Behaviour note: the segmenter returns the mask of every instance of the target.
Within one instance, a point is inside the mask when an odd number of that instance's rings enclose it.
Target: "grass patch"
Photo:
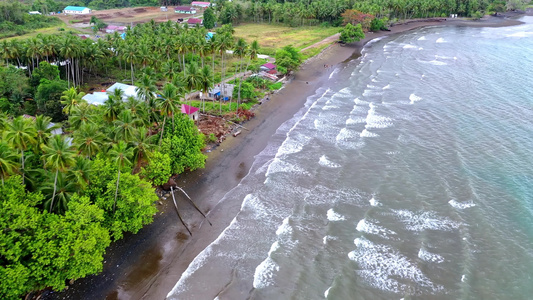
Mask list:
[[[266,50],[261,52],[271,52],[290,44],[299,50],[322,40],[339,32],[339,28],[333,27],[304,26],[295,28],[279,25],[271,25],[262,23],[264,24],[248,24],[237,26],[235,28],[235,36],[244,38],[250,44],[253,40],[257,40],[262,48]]]
[[[56,26],[52,27],[44,28],[34,30],[31,32],[23,35],[6,38],[1,40],[23,39],[26,39],[35,37],[40,34],[44,35],[55,34],[69,33],[72,32],[75,34],[82,33],[81,31],[68,27],[62,26]],[[61,31],[60,28],[64,28]]]
[[[302,56],[302,57],[304,61],[311,57],[313,57],[317,55],[326,48],[331,45],[329,43],[325,43],[316,47],[310,48],[306,50],[301,52]]]

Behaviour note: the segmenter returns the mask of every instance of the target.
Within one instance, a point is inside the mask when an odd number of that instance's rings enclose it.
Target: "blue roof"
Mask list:
[[[87,7],[70,6],[66,6],[64,10],[80,11],[84,11],[82,10],[87,9]]]

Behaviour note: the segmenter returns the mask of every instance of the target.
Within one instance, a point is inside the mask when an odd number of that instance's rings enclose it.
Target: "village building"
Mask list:
[[[67,6],[63,11],[64,14],[87,14],[91,13],[91,9],[90,9],[86,7],[71,6]]]
[[[203,24],[203,20],[201,19],[194,18],[190,18],[187,20],[187,24],[191,26],[199,26]]]
[[[277,66],[271,63],[267,63],[260,66],[260,68],[261,71],[264,71],[270,74],[276,74],[277,72],[276,67]]]
[[[196,9],[192,7],[186,6],[177,6],[179,7],[175,7],[175,13],[190,14],[196,14]]]
[[[38,11],[30,11],[29,14],[32,15],[40,15],[42,14]]]
[[[128,97],[132,97],[136,98],[138,97],[137,92],[137,88],[136,86],[120,83],[117,82],[107,89],[100,92],[95,92],[91,94],[86,94],[82,99],[86,100],[89,104],[98,105],[102,105],[108,99],[109,95],[113,93],[117,89],[121,89],[123,92],[123,101],[126,101]]]
[[[182,104],[181,107],[181,112],[188,115],[193,121],[195,121],[199,119],[199,108],[198,108],[184,104]]]
[[[212,4],[209,2],[194,1],[190,4],[193,6],[204,8],[206,8],[210,6]]]
[[[125,26],[108,25],[105,29],[105,33],[123,32],[128,28]]]

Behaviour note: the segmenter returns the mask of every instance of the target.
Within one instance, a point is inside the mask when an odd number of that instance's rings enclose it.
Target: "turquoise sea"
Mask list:
[[[235,197],[243,200],[241,210],[224,233],[194,260],[168,296],[173,299],[533,299],[533,18],[525,16],[523,25],[500,28],[439,26],[419,29],[403,34],[372,41],[364,49],[361,57],[339,66],[293,118],[280,127],[263,152],[257,156],[250,172],[220,203]]]

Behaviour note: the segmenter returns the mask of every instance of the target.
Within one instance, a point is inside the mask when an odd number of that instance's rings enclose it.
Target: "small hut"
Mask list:
[[[181,108],[181,112],[188,115],[193,121],[195,121],[199,119],[199,108],[198,108],[184,104],[182,104]]]

